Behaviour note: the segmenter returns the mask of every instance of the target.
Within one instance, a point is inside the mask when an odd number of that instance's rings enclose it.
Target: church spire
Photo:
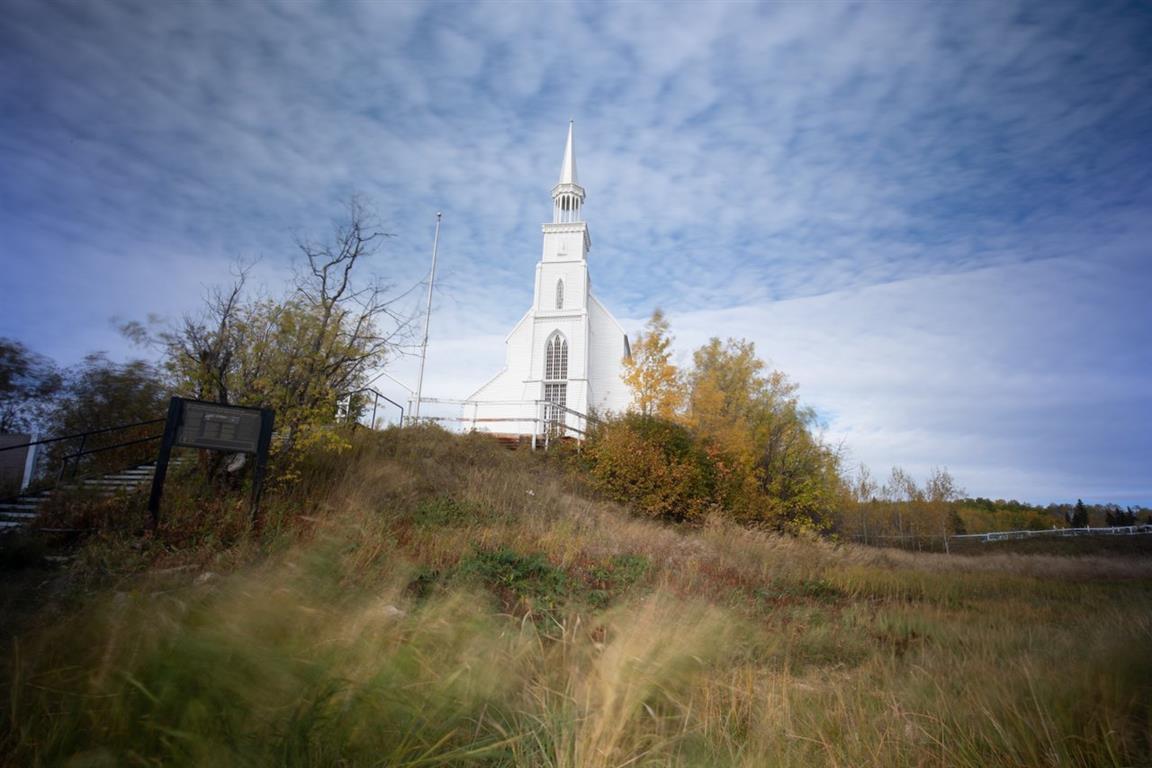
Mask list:
[[[552,189],[552,196],[554,203],[554,223],[568,223],[581,221],[580,212],[585,196],[585,190],[578,184],[574,151],[574,136],[573,131],[574,121],[570,121],[559,183]]]
[[[578,185],[574,153],[574,142],[573,133],[574,121],[570,121],[560,177],[558,183],[562,185],[565,184]]]

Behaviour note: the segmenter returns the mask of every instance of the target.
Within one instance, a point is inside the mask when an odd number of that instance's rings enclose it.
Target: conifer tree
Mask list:
[[[1070,526],[1074,528],[1080,528],[1087,527],[1088,523],[1088,512],[1087,508],[1082,500],[1078,499],[1069,520]]]

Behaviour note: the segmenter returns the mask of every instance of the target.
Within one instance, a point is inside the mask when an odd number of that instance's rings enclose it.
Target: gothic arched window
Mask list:
[[[564,302],[564,284],[562,279],[557,281],[556,290],[555,305],[556,309],[562,309]]]
[[[567,380],[568,347],[565,338],[557,331],[548,341],[546,347],[545,373],[544,380],[557,381]]]

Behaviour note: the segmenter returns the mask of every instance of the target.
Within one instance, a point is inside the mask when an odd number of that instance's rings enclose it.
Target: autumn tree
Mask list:
[[[601,487],[639,506],[639,512],[677,520],[701,520],[705,514],[721,513],[745,523],[788,531],[823,530],[830,524],[831,514],[848,493],[839,476],[839,454],[818,436],[815,411],[798,403],[795,385],[782,373],[768,368],[750,341],[713,339],[694,353],[692,370],[681,378],[669,360],[670,337],[666,319],[657,309],[638,341],[624,378],[632,388],[638,412],[606,421],[590,439],[585,455]]]
[[[725,345],[716,337],[693,353],[694,367],[689,377],[689,422],[702,434],[726,445],[736,452],[747,454],[754,452],[753,439],[754,428],[764,417],[763,406],[792,395],[796,387],[786,383],[781,373],[770,381],[763,376],[764,363],[756,357],[754,343],[729,339]]]
[[[754,503],[756,517],[787,528],[822,527],[837,500],[840,487],[839,454],[816,435],[816,412],[800,404],[796,395],[797,386],[780,371],[771,370],[757,357],[753,342],[729,339],[725,344],[715,337],[693,354],[694,367],[689,377],[688,421],[699,434],[724,450],[737,467],[732,477],[737,477],[745,495],[751,485],[760,492]]]
[[[945,551],[950,552],[949,536],[964,533],[963,521],[956,512],[954,503],[964,496],[964,491],[957,484],[952,476],[946,468],[935,467],[924,485],[924,512],[931,522],[931,526],[942,535]]]
[[[684,390],[677,367],[671,363],[671,344],[674,339],[669,334],[669,324],[662,311],[658,307],[647,322],[644,330],[631,346],[631,356],[624,358],[622,378],[632,391],[635,408],[642,415],[671,419],[678,413],[684,402]]]

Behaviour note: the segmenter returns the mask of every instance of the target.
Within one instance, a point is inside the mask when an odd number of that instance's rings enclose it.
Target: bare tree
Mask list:
[[[909,530],[914,524],[914,519],[906,520],[905,512],[911,512],[914,506],[922,497],[922,492],[912,476],[900,466],[893,466],[889,478],[882,488],[882,493],[885,499],[889,501],[894,515],[897,534],[901,538],[902,545]]]
[[[393,236],[379,230],[377,222],[357,197],[348,202],[345,219],[336,224],[334,236],[329,244],[298,239],[296,244],[305,258],[306,266],[297,276],[296,292],[318,315],[318,322],[312,334],[309,375],[325,377],[337,390],[347,391],[372,368],[384,360],[412,331],[413,314],[398,311],[397,303],[402,296],[388,296],[391,286],[381,283],[376,276],[360,284],[355,279],[357,266],[377,252],[381,240]]]
[[[395,292],[371,273],[369,262],[389,235],[383,232],[361,201],[353,199],[334,228],[332,239],[322,242],[296,238],[303,259],[288,294],[280,299],[249,295],[248,280],[251,264],[236,267],[230,287],[211,290],[199,315],[185,317],[179,326],[151,334],[138,322],[122,327],[129,336],[158,344],[165,351],[167,367],[180,390],[191,396],[239,405],[273,407],[284,449],[292,449],[302,432],[313,432],[334,420],[340,397],[363,386],[368,373],[399,352],[412,330],[413,314],[400,308],[409,291]]]
[[[879,487],[878,483],[873,477],[869,468],[865,464],[860,463],[854,480],[851,485],[851,494],[858,508],[861,532],[864,544],[868,544],[868,518]]]

